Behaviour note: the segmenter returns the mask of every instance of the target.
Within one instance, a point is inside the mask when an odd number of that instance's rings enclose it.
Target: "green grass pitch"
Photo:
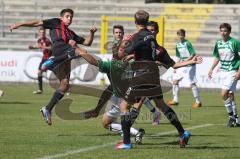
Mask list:
[[[53,112],[53,126],[47,126],[38,110],[47,103],[54,90],[45,85],[43,95],[33,95],[32,91],[37,87],[33,84],[1,84],[1,89],[5,91],[5,96],[0,98],[0,159],[33,159],[37,158],[82,159],[161,159],[228,159],[240,158],[240,128],[226,128],[227,118],[227,114],[223,102],[220,97],[220,92],[216,90],[207,91],[201,89],[201,98],[203,103],[203,107],[198,109],[190,109],[193,102],[193,98],[190,89],[185,89],[180,92],[180,105],[173,108],[177,113],[184,127],[190,130],[192,134],[189,144],[185,149],[180,149],[178,143],[178,138],[177,133],[171,131],[175,130],[163,116],[160,125],[156,127],[152,126],[152,122],[151,115],[143,105],[142,111],[134,127],[139,128],[144,128],[146,132],[142,145],[133,145],[133,149],[129,151],[117,151],[113,149],[114,143],[122,138],[118,135],[110,132],[102,127],[101,122],[101,116],[97,118],[88,120],[62,120]],[[94,107],[98,99],[94,97],[72,94],[64,98],[74,99],[70,110],[77,113]],[[166,101],[171,98],[171,91],[164,95]],[[240,96],[238,93],[236,100],[239,107],[240,101]]]

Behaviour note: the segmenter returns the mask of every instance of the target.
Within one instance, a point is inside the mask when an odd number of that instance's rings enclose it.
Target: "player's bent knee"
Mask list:
[[[105,114],[104,113],[102,120],[102,126],[107,129],[108,129],[110,124],[113,122],[109,116]]]
[[[228,98],[228,93],[224,92],[222,92],[221,95],[222,99],[225,100]]]

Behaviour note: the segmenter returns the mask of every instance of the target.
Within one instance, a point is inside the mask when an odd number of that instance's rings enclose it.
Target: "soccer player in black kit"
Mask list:
[[[144,98],[142,97],[153,97],[157,104],[157,107],[161,110],[171,123],[178,131],[180,137],[179,142],[181,148],[185,147],[191,134],[188,131],[184,130],[174,111],[164,102],[159,78],[159,70],[155,63],[161,63],[167,68],[171,67],[176,68],[182,67],[191,64],[198,64],[202,63],[202,58],[197,56],[190,61],[184,61],[176,64],[169,56],[164,48],[159,46],[158,45],[155,39],[155,35],[146,29],[149,17],[148,13],[140,9],[135,15],[135,21],[138,32],[128,39],[123,40],[118,52],[120,59],[124,58],[127,60],[137,57],[138,61],[126,62],[120,60],[118,61],[106,61],[98,60],[89,54],[84,49],[80,49],[80,55],[89,63],[98,67],[101,72],[107,73],[107,74],[112,86],[114,94],[123,99],[120,106],[121,112],[121,120],[123,135],[123,141],[119,142],[115,147],[115,149],[131,149],[132,145],[130,141],[130,128],[134,122],[138,115]],[[134,105],[130,112],[128,104]],[[131,54],[126,57],[125,53]],[[147,87],[149,86],[156,86],[154,87]],[[145,52],[145,55],[141,54]]]
[[[142,10],[138,10],[140,11],[136,12],[134,17],[136,26],[138,32],[133,35],[132,36],[127,44],[124,49],[124,54],[129,54],[125,59],[130,60],[128,59],[134,58],[136,61],[147,62],[150,64],[154,61],[158,61],[164,64],[166,68],[172,67],[176,67],[177,65],[168,55],[165,50],[161,49],[159,51],[159,46],[156,41],[155,35],[148,31],[146,27],[148,23],[149,15],[146,11]],[[129,130],[132,125],[137,117],[139,113],[140,108],[136,109],[134,106],[129,112],[128,102],[123,100],[121,104],[121,111],[122,113],[121,120],[123,135],[123,141],[116,145],[115,149],[129,149],[132,147],[130,139],[130,135]],[[164,102],[162,93],[160,88],[159,95],[153,97],[156,103],[158,108],[161,110],[171,123],[178,131],[180,138],[179,143],[181,147],[185,147],[190,137],[190,133],[188,131],[184,130],[180,122],[177,117],[176,113]]]
[[[48,125],[52,125],[51,116],[51,112],[53,108],[57,103],[57,102],[63,98],[64,94],[69,88],[69,83],[71,67],[71,57],[75,57],[75,54],[78,54],[79,50],[75,44],[81,44],[87,46],[91,45],[94,37],[94,33],[98,30],[93,26],[90,30],[90,35],[85,38],[79,36],[74,32],[68,28],[72,21],[74,13],[72,9],[63,9],[60,13],[60,18],[55,18],[43,20],[37,20],[14,24],[9,27],[11,31],[18,28],[23,26],[26,27],[36,27],[41,26],[46,29],[50,29],[50,35],[52,42],[52,56],[57,57],[68,56],[69,58],[56,67],[58,69],[53,69],[53,71],[57,77],[60,81],[60,85],[58,89],[54,93],[52,97],[47,105],[41,108],[40,112],[41,111],[45,120]]]
[[[38,68],[38,90],[34,91],[33,94],[42,94],[43,92],[42,75],[44,71],[41,70],[42,66],[43,63],[52,55],[51,46],[52,45],[50,40],[46,37],[46,30],[42,27],[40,27],[38,31],[38,39],[36,44],[34,45],[29,45],[29,49],[41,49],[41,50],[43,54],[41,61]]]

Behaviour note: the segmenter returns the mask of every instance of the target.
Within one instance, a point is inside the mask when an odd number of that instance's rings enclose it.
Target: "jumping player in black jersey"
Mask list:
[[[115,61],[110,61],[104,62],[101,60],[97,60],[89,54],[82,48],[79,55],[81,56],[91,64],[98,66],[101,72],[106,72],[110,81],[115,95],[123,99],[120,106],[121,112],[121,121],[123,134],[123,141],[119,143],[115,146],[115,149],[131,149],[132,145],[130,141],[130,128],[139,114],[139,110],[141,107],[142,102],[144,98],[141,98],[146,96],[155,97],[152,99],[156,100],[157,106],[164,114],[175,128],[177,129],[180,137],[179,142],[181,148],[185,147],[190,137],[190,133],[188,131],[184,130],[180,122],[177,117],[176,113],[164,102],[162,93],[161,92],[161,86],[159,80],[159,75],[158,68],[154,64],[155,62],[163,64],[167,68],[171,67],[176,68],[182,67],[191,64],[198,64],[202,62],[202,58],[197,56],[190,61],[186,61],[179,63],[175,63],[169,56],[166,51],[157,49],[158,45],[153,34],[145,29],[148,22],[149,14],[143,10],[139,10],[135,15],[135,22],[137,27],[138,33],[133,36],[123,43],[119,49],[118,55],[120,59],[124,57],[126,60],[137,57],[140,61],[131,62]],[[132,104],[134,105],[131,111],[130,111],[127,104]],[[128,56],[125,55],[126,51],[130,51],[126,53],[135,53]],[[156,87],[146,87],[152,84]],[[152,93],[154,89],[155,93]],[[142,54],[145,53],[146,55]]]
[[[89,30],[91,34],[85,38],[79,36],[74,32],[68,28],[70,24],[71,25],[74,13],[72,9],[63,9],[60,13],[60,18],[55,18],[43,20],[37,20],[14,24],[9,27],[11,31],[20,27],[36,27],[41,26],[46,29],[50,29],[50,35],[52,43],[52,55],[55,57],[63,57],[61,56],[75,57],[75,54],[79,54],[79,50],[75,44],[81,44],[87,46],[91,45],[94,37],[94,33],[98,30],[94,27]],[[70,60],[66,60],[59,65],[61,66],[55,67],[58,69],[53,69],[53,71],[57,77],[60,81],[60,85],[58,89],[54,93],[52,97],[47,106],[42,107],[40,111],[41,111],[47,124],[50,125],[52,124],[51,117],[51,112],[56,103],[63,98],[64,94],[69,88],[69,84],[71,64],[71,58],[68,59]]]

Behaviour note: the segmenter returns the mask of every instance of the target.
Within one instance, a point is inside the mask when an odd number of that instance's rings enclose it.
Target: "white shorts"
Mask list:
[[[109,102],[108,103],[107,109],[106,111],[106,115],[112,118],[118,118],[120,115],[120,108],[121,98],[115,97],[117,96],[112,96]]]
[[[184,77],[190,85],[197,82],[196,77],[196,65],[191,65],[193,66],[182,67],[177,69],[176,71],[177,72],[173,74],[173,81],[181,81]]]
[[[237,72],[235,71],[223,71],[222,69],[221,74],[221,79],[223,79],[222,89],[229,90],[233,92],[237,91],[236,90],[237,82],[239,81],[234,80],[235,76]]]

